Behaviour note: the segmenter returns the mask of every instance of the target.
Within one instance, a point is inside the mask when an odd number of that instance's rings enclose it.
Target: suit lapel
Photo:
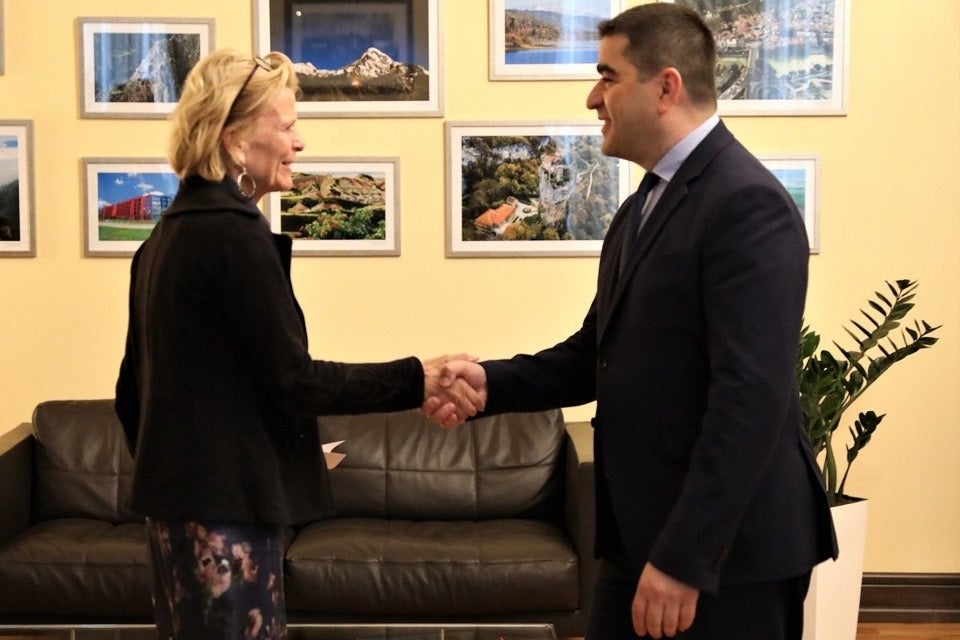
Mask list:
[[[634,196],[625,200],[608,233],[609,241],[604,244],[604,252],[611,254],[600,263],[607,265],[601,271],[599,285],[601,292],[597,299],[604,302],[598,309],[598,341],[602,339],[624,295],[636,273],[674,212],[680,207],[697,179],[721,149],[735,140],[721,121],[690,154],[670,181],[661,197],[652,210],[637,239],[638,245],[631,255],[629,262],[617,279],[616,255],[625,226],[622,222]]]

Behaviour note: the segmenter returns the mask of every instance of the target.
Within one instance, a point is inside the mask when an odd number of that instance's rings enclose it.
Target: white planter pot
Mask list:
[[[867,521],[867,500],[860,501],[831,508],[839,546],[839,558],[834,562],[829,560],[815,567],[804,608],[804,625],[803,640],[856,640],[857,626],[862,580]]]

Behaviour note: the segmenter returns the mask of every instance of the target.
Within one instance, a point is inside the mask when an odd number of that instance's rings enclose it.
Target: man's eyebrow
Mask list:
[[[615,75],[614,69],[607,64],[599,63],[596,68],[597,68],[597,72],[601,75],[608,74]]]

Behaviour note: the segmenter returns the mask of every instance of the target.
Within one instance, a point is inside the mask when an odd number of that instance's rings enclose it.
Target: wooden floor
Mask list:
[[[960,624],[912,624],[862,623],[858,626],[857,640],[947,640],[960,639]]]
[[[862,623],[858,625],[857,640],[955,640],[960,639],[960,624],[920,624],[884,623]],[[567,640],[584,640],[581,638],[568,638]]]

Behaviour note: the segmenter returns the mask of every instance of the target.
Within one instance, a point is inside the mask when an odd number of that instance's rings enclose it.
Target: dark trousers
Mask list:
[[[287,637],[280,537],[280,527],[191,521],[165,522],[147,519],[147,529],[154,576],[153,587],[154,610],[158,636],[162,640],[282,640]]]
[[[717,594],[700,593],[695,618],[692,627],[674,637],[683,640],[801,640],[803,628],[803,604],[809,584],[810,572],[803,575],[775,582],[741,585],[721,586]],[[593,604],[587,626],[586,640],[635,640],[638,636],[634,633],[631,615],[631,607],[640,575],[630,571],[625,571],[605,560],[601,560],[594,592]]]

